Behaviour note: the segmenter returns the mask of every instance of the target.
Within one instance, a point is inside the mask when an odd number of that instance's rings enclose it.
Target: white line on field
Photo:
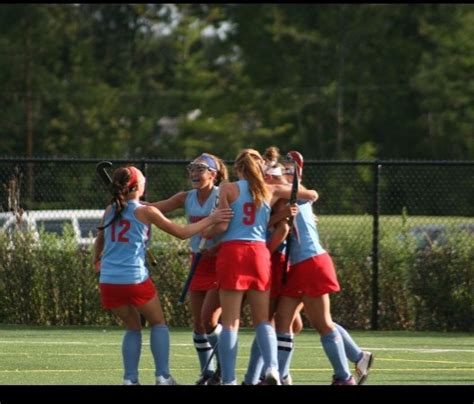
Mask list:
[[[0,344],[10,344],[14,345],[18,344],[25,345],[25,344],[32,345],[72,345],[95,346],[114,346],[121,345],[121,342],[99,342],[95,343],[92,341],[85,342],[81,341],[52,341],[10,340],[0,340]],[[394,347],[361,347],[362,349],[372,351],[402,351],[424,353],[462,352],[470,353],[474,353],[474,349],[455,349],[433,348],[416,348]],[[322,349],[321,345],[296,345],[296,350],[305,349]],[[190,343],[171,343],[171,346],[180,347],[193,347],[194,345]],[[249,348],[251,344],[238,344],[243,348]],[[150,344],[144,341],[143,345],[146,346]]]

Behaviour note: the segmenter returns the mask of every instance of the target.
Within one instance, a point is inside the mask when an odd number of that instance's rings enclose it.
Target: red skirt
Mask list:
[[[220,249],[217,258],[216,266],[217,274],[217,281],[219,289],[232,290],[251,290],[266,291],[270,289],[271,283],[271,266],[270,253],[265,242],[245,241],[236,240],[224,242],[220,245]]]
[[[286,254],[276,251],[271,256],[272,279],[271,284],[271,289],[270,298],[274,299],[280,296],[282,287],[283,268],[285,261]]]
[[[217,256],[211,256],[204,254],[200,259],[190,285],[190,291],[205,291],[217,288],[217,283],[216,266]],[[195,258],[195,254],[193,252],[192,257],[191,265]]]
[[[339,291],[340,289],[332,259],[328,253],[324,253],[310,258],[299,263],[290,266],[287,276],[287,283],[282,287],[281,295],[290,297],[299,298],[305,295],[312,297],[318,297],[325,294]]]
[[[102,306],[106,309],[111,309],[126,305],[137,306],[144,305],[154,297],[156,293],[156,289],[150,277],[145,281],[138,284],[114,284],[100,283],[101,298]]]

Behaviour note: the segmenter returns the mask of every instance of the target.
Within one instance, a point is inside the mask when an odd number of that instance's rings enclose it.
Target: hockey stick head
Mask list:
[[[299,168],[295,162],[295,170],[293,178],[291,194],[290,200],[290,204],[292,204],[296,203],[299,186]],[[294,217],[290,218],[293,219],[293,218]]]
[[[96,171],[99,176],[102,180],[105,185],[109,186],[112,182],[112,180],[106,169],[112,167],[112,163],[108,161],[101,161],[103,162],[99,162],[96,166]]]
[[[304,162],[303,156],[297,151],[291,151],[287,153],[286,157],[286,161],[295,163],[297,170],[298,177],[301,179]]]

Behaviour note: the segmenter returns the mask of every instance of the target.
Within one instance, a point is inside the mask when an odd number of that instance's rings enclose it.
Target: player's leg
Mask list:
[[[208,384],[220,384],[220,369],[218,352],[217,347],[219,336],[222,330],[222,326],[219,321],[222,311],[219,298],[219,293],[217,288],[206,290],[206,293],[201,311],[201,317],[206,333],[207,338],[212,349],[211,355],[214,351],[216,364],[212,363],[209,364],[209,368],[214,371],[212,378],[208,380]]]
[[[269,319],[270,291],[247,290],[247,298],[251,308],[252,320],[256,333],[257,342],[264,362],[265,376],[265,381],[269,384],[280,384],[280,379],[278,369],[277,339],[275,330]]]
[[[147,320],[150,326],[150,346],[155,364],[155,368],[156,384],[160,384],[167,385],[176,383],[170,374],[169,365],[170,343],[170,339],[168,326],[166,324],[160,300],[157,293],[153,298],[143,305],[137,307],[140,312]]]
[[[364,351],[360,348],[347,331],[340,324],[334,323],[339,332],[340,333],[344,343],[344,346],[348,359],[355,364],[356,377],[356,381],[358,385],[364,384],[368,376],[368,372],[371,367],[373,363],[374,357],[372,353],[368,351]]]
[[[298,308],[300,304],[300,299],[286,296],[281,296],[279,299],[277,310],[275,317],[275,323],[277,332],[278,346],[278,357],[280,374],[283,382],[289,378],[289,371],[294,350],[294,336],[292,330],[292,325]]]
[[[356,384],[352,376],[349,369],[346,355],[342,338],[339,332],[332,321],[330,310],[330,305],[329,294],[325,294],[321,296],[315,297],[303,296],[305,311],[312,325],[320,335],[323,348],[334,370],[333,384]]]
[[[219,294],[222,310],[222,329],[219,340],[218,349],[219,357],[221,361],[222,371],[222,384],[236,384],[236,362],[238,347],[238,332],[240,320],[240,310],[244,292],[233,290],[224,290],[220,289]]]
[[[138,311],[133,307],[129,305],[119,306],[110,310],[123,321],[126,329],[122,342],[122,355],[124,370],[124,384],[129,385],[134,385],[139,384],[139,379],[138,368],[141,352],[142,341],[141,326],[141,321]]]

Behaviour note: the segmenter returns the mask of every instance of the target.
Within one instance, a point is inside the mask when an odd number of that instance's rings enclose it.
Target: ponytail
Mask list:
[[[249,184],[249,189],[253,199],[257,208],[262,206],[263,202],[269,199],[270,195],[264,180],[263,167],[263,159],[259,153],[259,152],[253,149],[244,149],[237,157],[234,166],[235,171],[240,172]]]

